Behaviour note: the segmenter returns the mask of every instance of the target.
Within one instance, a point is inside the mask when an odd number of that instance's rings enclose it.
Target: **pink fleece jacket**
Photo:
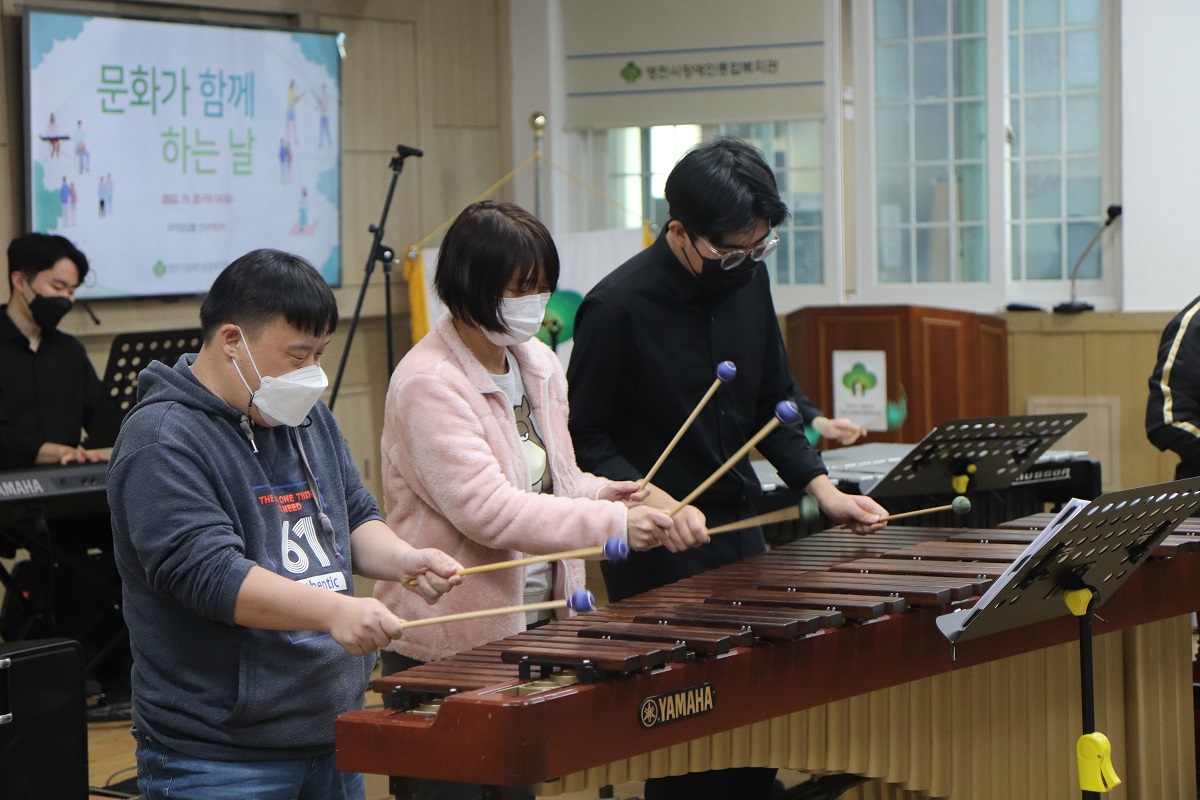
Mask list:
[[[460,338],[448,313],[400,362],[391,379],[387,396],[381,450],[387,521],[392,530],[415,547],[436,547],[468,566],[603,544],[610,537],[626,535],[626,509],[623,504],[595,499],[609,481],[579,470],[568,431],[567,386],[559,359],[537,339],[509,349],[520,369],[535,426],[542,436],[552,476],[554,495],[533,493],[511,403]],[[405,620],[523,603],[524,569],[516,568],[471,575],[432,606],[396,582],[377,582],[374,595]],[[388,648],[421,662],[443,657],[522,631],[525,623],[524,613],[410,629]],[[570,560],[556,564],[554,595],[560,598],[585,585],[582,561]]]

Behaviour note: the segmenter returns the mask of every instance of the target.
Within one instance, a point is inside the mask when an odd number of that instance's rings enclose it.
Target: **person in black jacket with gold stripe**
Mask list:
[[[1156,366],[1149,380],[1149,394],[1146,413],[1146,432],[1150,442],[1162,451],[1170,450],[1181,458],[1174,475],[1177,480],[1200,475],[1200,318],[1200,296],[1171,320],[1164,330],[1160,341]]]

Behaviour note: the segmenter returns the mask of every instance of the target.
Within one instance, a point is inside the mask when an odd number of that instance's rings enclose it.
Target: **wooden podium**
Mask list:
[[[787,343],[792,369],[804,392],[826,413],[833,415],[832,353],[836,350],[875,350],[887,353],[887,398],[893,401],[907,395],[908,418],[898,430],[870,434],[871,441],[916,442],[942,421],[958,418],[1008,415],[1007,332],[1003,318],[956,310],[910,305],[872,306],[849,306],[804,307],[787,315]]]

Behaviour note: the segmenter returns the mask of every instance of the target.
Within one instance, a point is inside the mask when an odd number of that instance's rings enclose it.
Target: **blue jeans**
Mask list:
[[[226,800],[233,797],[251,797],[257,800],[365,800],[365,790],[361,773],[337,771],[333,753],[301,759],[264,761],[219,761],[192,757],[167,747],[139,731],[135,726],[131,730],[136,742],[138,784],[141,800]]]

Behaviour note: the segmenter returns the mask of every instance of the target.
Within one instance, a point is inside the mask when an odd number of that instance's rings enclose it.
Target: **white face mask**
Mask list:
[[[551,293],[542,293],[513,298],[501,298],[498,317],[508,330],[500,333],[484,330],[486,337],[495,345],[503,347],[524,343],[537,334],[541,329],[549,299]]]
[[[294,427],[301,424],[328,385],[328,379],[322,368],[316,364],[294,370],[278,377],[272,376],[263,377],[259,371],[250,352],[243,333],[242,341],[246,346],[248,356],[261,383],[258,392],[251,391],[235,360],[231,358],[236,371],[251,395],[251,402],[259,411],[268,426],[286,425]]]

